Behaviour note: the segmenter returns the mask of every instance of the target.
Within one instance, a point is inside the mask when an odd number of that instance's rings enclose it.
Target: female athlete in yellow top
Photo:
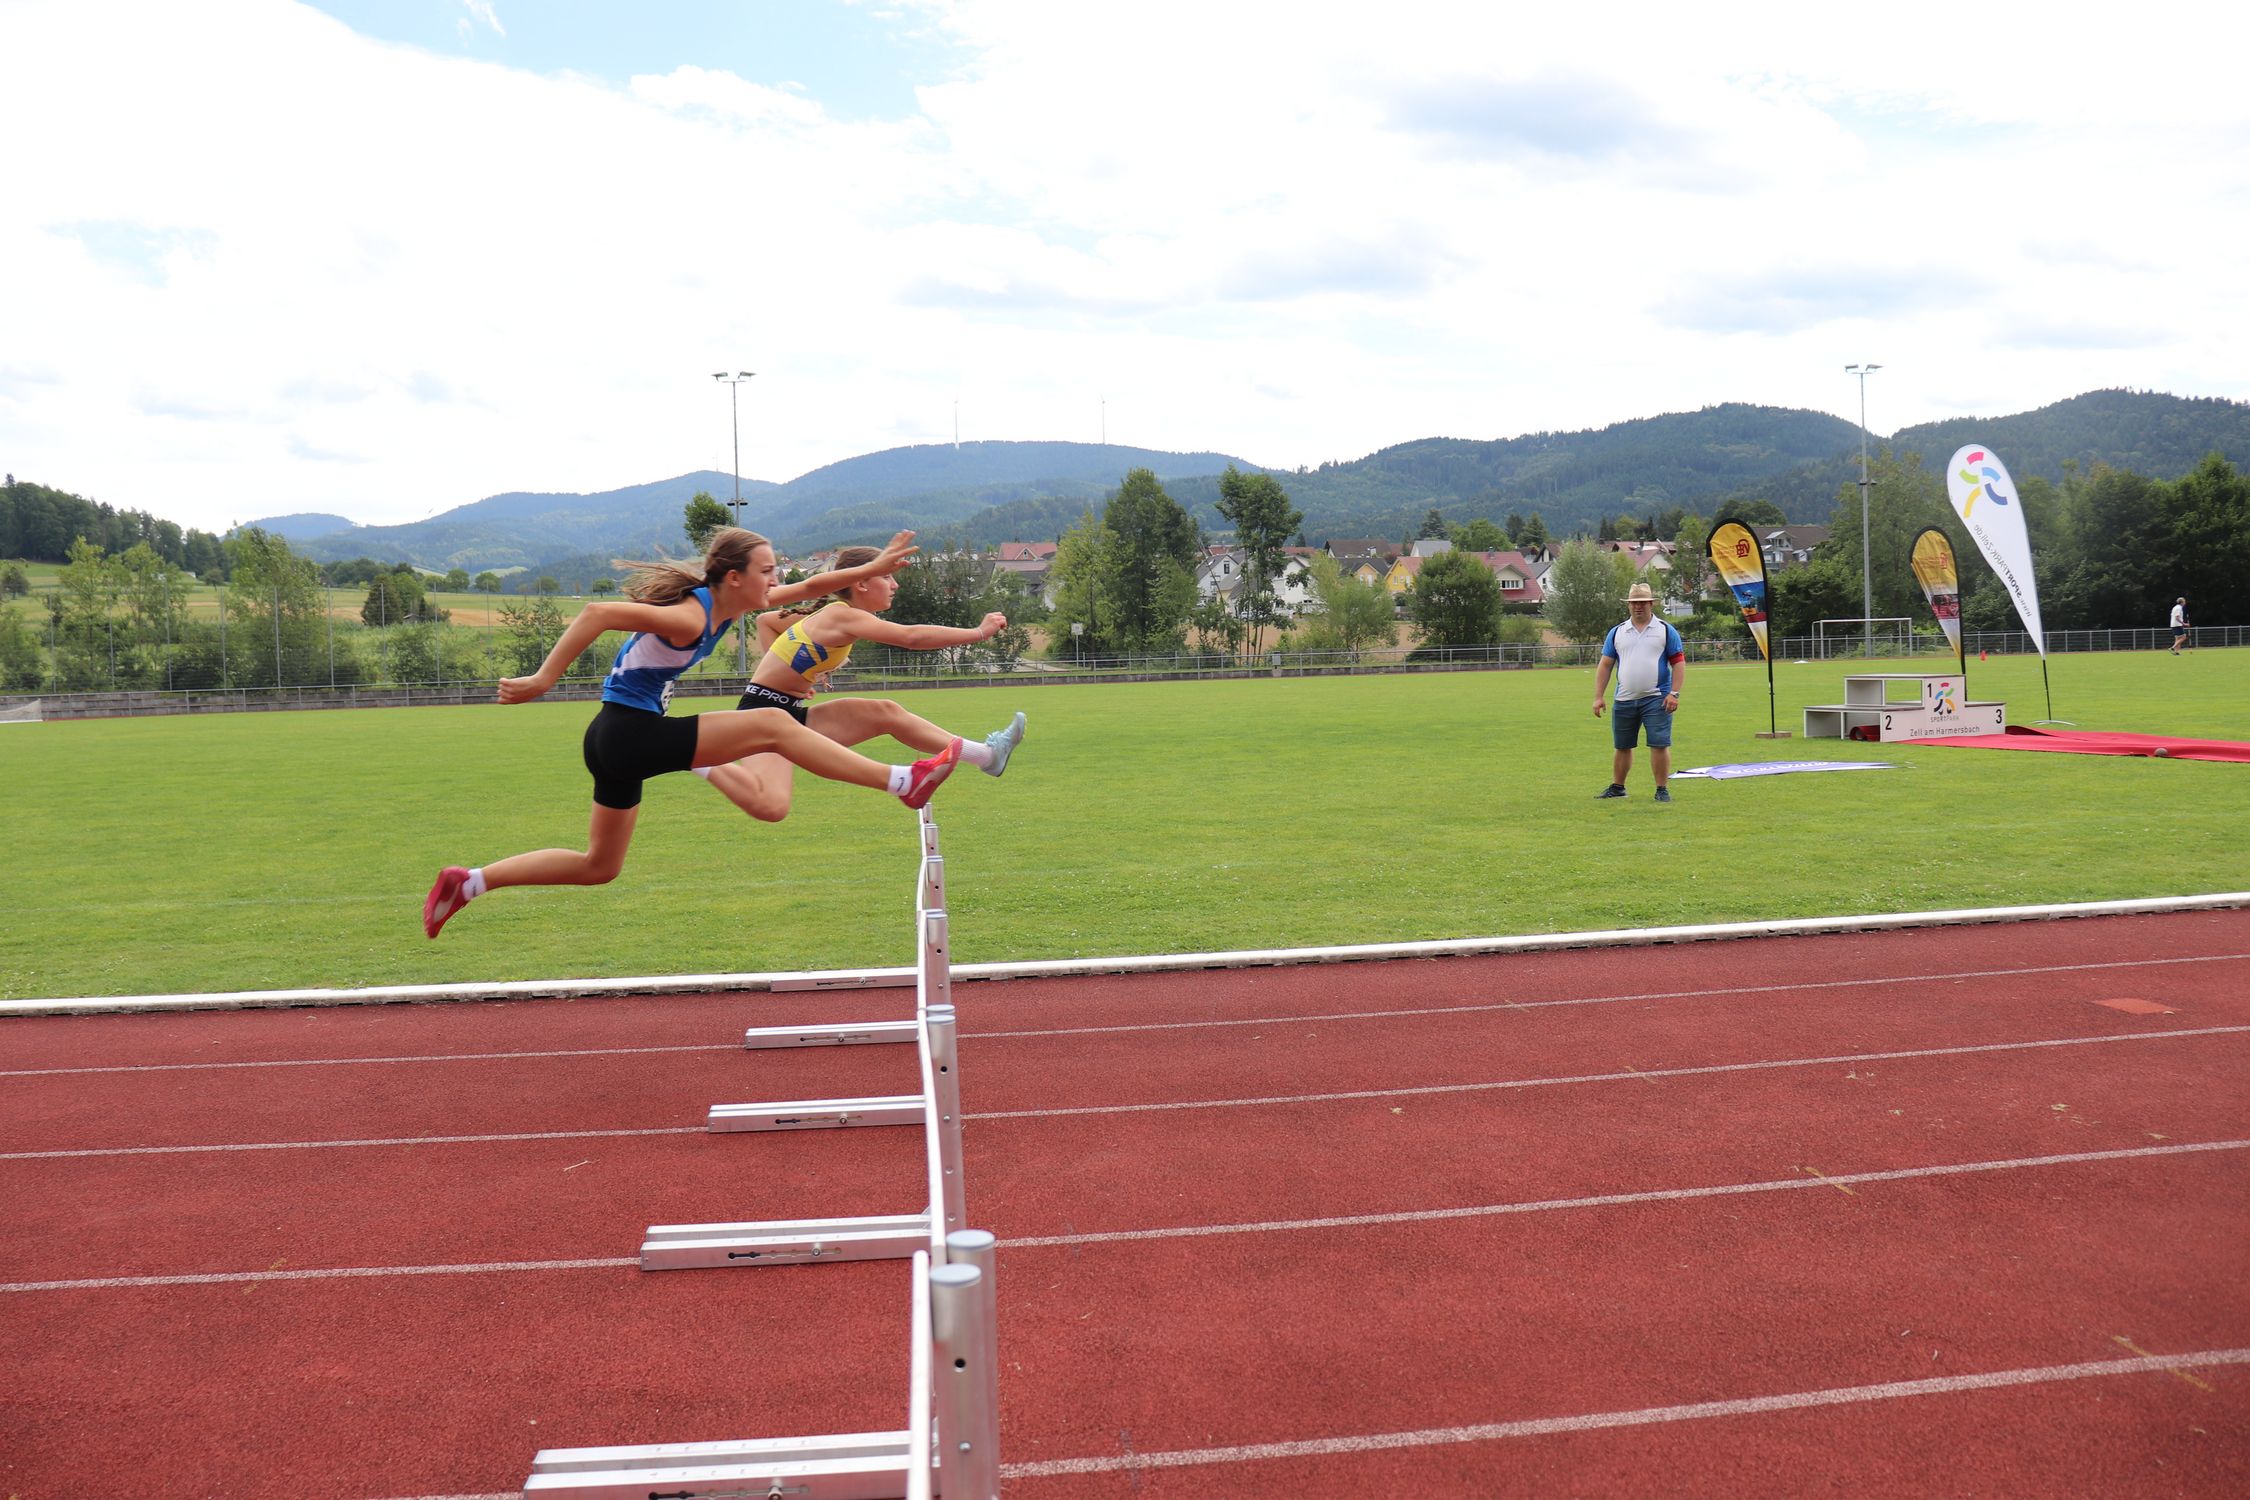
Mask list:
[[[860,640],[922,651],[990,640],[1008,625],[1003,613],[989,613],[975,629],[898,624],[882,619],[899,587],[893,575],[860,577],[824,601],[799,610],[760,615],[756,622],[764,652],[738,705],[741,709],[777,708],[839,745],[852,746],[884,734],[915,749],[937,752],[958,743],[960,761],[1000,777],[1025,730],[1025,716],[1017,712],[1009,725],[981,740],[963,739],[885,699],[844,697],[808,704]],[[789,812],[793,790],[792,761],[779,754],[760,752],[734,762],[695,770],[751,816],[778,822]],[[878,556],[874,548],[848,546],[839,552],[834,567],[840,575],[863,567]]]

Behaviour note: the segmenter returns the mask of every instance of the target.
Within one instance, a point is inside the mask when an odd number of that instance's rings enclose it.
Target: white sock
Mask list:
[[[691,767],[692,773],[709,782],[714,767]]]
[[[461,889],[461,893],[464,901],[478,897],[485,893],[487,889],[483,869],[479,867],[471,870]]]
[[[983,767],[992,763],[994,756],[991,746],[980,740],[965,739],[961,743],[960,761],[971,766]]]
[[[888,771],[888,791],[893,795],[905,795],[911,788],[912,767],[908,766],[889,766]]]

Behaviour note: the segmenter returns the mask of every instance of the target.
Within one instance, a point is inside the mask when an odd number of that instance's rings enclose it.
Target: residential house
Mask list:
[[[1533,610],[1544,604],[1544,570],[1519,550],[1475,553],[1494,574],[1499,583],[1504,607]]]
[[[1383,583],[1399,552],[1395,544],[1373,538],[1337,538],[1328,542],[1324,550],[1336,559],[1342,575],[1365,583]]]
[[[1017,542],[1000,543],[993,564],[995,571],[1013,574],[1023,579],[1028,588],[1052,604],[1048,587],[1049,573],[1058,547],[1052,542]]]
[[[1195,577],[1199,600],[1207,603],[1216,597],[1225,601],[1230,612],[1239,613],[1238,596],[1245,581],[1243,552],[1237,547],[1221,544],[1208,546],[1196,566]],[[1309,548],[1285,548],[1281,573],[1268,584],[1279,608],[1291,617],[1301,613],[1314,596],[1309,559],[1318,552]]]
[[[1492,572],[1500,585],[1504,606],[1537,609],[1544,601],[1543,570],[1537,568],[1520,550],[1470,553]],[[1427,557],[1406,556],[1397,560],[1384,578],[1385,587],[1396,597],[1411,588],[1427,561]]]
[[[1829,537],[1832,527],[1816,525],[1791,525],[1778,528],[1763,529],[1759,533],[1760,545],[1769,572],[1777,572],[1809,562],[1813,551]]]
[[[1411,543],[1408,554],[1419,559],[1451,552],[1453,544],[1448,538],[1418,538]]]
[[[1604,551],[1624,554],[1632,560],[1636,573],[1648,577],[1651,587],[1662,593],[1662,578],[1656,574],[1668,574],[1672,567],[1671,557],[1676,552],[1677,544],[1673,542],[1609,541],[1596,544]]]

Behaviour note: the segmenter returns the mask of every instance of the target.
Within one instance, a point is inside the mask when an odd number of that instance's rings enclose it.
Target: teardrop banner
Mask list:
[[[1952,506],[2011,599],[2016,612],[2040,654],[2049,718],[2043,722],[2055,723],[2047,666],[2047,652],[2026,524],[2018,491],[2003,462],[1983,444],[1966,444],[1954,454],[1947,468],[1948,493]]]
[[[1947,467],[1948,489],[1952,506],[2007,592],[2030,637],[2044,659],[2046,647],[2027,531],[2017,490],[2004,464],[1983,444],[1969,444],[1958,450]]]
[[[1910,550],[1910,566],[1939,625],[1956,651],[1957,662],[1965,685],[1966,667],[1961,627],[1958,568],[1950,542],[1939,527],[1926,527],[1914,537]]]
[[[1712,562],[1730,590],[1766,662],[1769,684],[1769,731],[1768,738],[1780,737],[1775,718],[1773,670],[1768,633],[1768,590],[1764,556],[1750,527],[1735,518],[1724,518],[1715,525],[1709,535],[1707,545]]]

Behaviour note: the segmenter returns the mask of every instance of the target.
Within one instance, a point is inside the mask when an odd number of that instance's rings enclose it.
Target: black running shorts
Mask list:
[[[675,718],[606,701],[584,734],[583,760],[594,781],[594,801],[599,806],[625,811],[639,806],[644,779],[693,767],[700,721],[692,715]]]
[[[738,702],[738,709],[778,708],[788,713],[801,725],[809,724],[804,700],[765,686],[753,683],[748,685]]]

